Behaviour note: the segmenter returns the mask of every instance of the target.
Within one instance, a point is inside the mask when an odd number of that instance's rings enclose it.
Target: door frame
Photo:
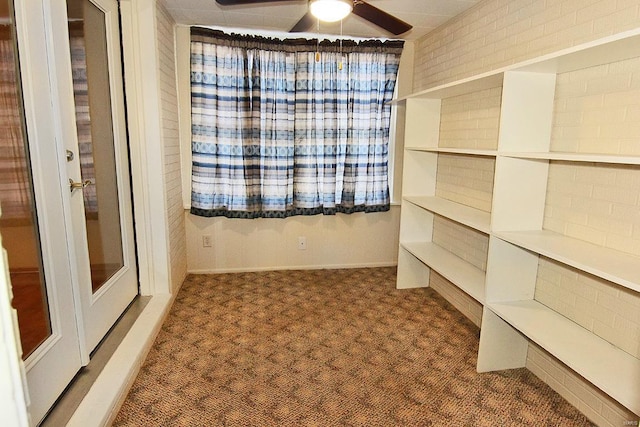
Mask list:
[[[127,119],[130,145],[130,155],[134,209],[134,217],[139,268],[140,294],[145,296],[164,295],[172,293],[168,219],[164,170],[164,147],[162,143],[162,126],[158,63],[159,65],[157,39],[149,34],[156,35],[156,0],[119,0],[120,5]]]
[[[168,237],[168,222],[164,178],[164,152],[162,144],[157,40],[148,34],[156,34],[156,0],[120,0],[124,72],[130,152],[134,214],[141,295],[153,297],[131,331],[139,335],[131,340],[139,345],[132,352],[125,348],[115,354],[118,364],[111,369],[109,363],[74,415],[69,425],[82,425],[80,420],[102,421],[97,424],[106,423],[112,411],[123,398],[122,394],[134,380],[136,373],[173,301]],[[0,318],[3,326],[0,330],[0,362],[9,362],[0,364],[0,375],[4,378],[0,383],[0,410],[19,426],[28,425],[28,395],[18,335],[16,311],[11,307],[10,294],[10,282],[0,279]],[[3,258],[0,262],[0,276],[4,276],[9,267]],[[7,332],[11,327],[4,319],[13,319],[13,334]],[[50,2],[45,2],[44,8],[50,8]],[[19,3],[33,0],[14,0]]]

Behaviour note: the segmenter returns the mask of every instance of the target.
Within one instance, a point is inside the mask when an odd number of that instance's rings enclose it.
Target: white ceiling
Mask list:
[[[220,6],[213,0],[163,0],[168,10],[178,24],[215,26],[236,29],[262,30],[282,32],[287,32],[307,12],[307,0],[276,1],[269,3],[232,6]],[[455,16],[476,4],[480,0],[366,0],[372,5],[387,12],[412,25],[413,29],[404,34],[395,37],[365,20],[352,14],[343,21],[343,35],[371,38],[377,37],[388,38],[401,38],[407,40],[415,40]],[[340,34],[340,24],[320,23],[320,34]],[[311,32],[316,33],[315,27]]]

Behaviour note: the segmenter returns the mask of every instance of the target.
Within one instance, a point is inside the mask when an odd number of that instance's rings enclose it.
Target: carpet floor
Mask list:
[[[525,369],[479,374],[475,370],[479,329],[431,288],[395,290],[395,268],[286,271],[207,275],[190,275],[185,282],[156,340],[115,421],[114,426],[517,426],[590,426],[589,421],[559,395]]]

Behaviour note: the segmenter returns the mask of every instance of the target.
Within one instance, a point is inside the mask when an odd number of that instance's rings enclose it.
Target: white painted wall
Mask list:
[[[330,268],[396,265],[397,259],[400,208],[394,205],[389,212],[368,214],[360,213],[349,215],[340,214],[333,216],[298,216],[285,219],[258,219],[254,220],[198,217],[186,213],[188,270],[196,273],[285,269]],[[205,249],[201,243],[203,234],[213,237],[213,246]],[[298,240],[301,236],[306,237],[307,250],[298,250]]]

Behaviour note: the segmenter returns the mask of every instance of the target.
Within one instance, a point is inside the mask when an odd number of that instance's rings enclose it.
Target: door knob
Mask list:
[[[93,182],[90,180],[86,180],[82,182],[75,182],[71,179],[69,179],[70,191],[72,192],[77,189],[82,189],[90,185],[93,185]]]

